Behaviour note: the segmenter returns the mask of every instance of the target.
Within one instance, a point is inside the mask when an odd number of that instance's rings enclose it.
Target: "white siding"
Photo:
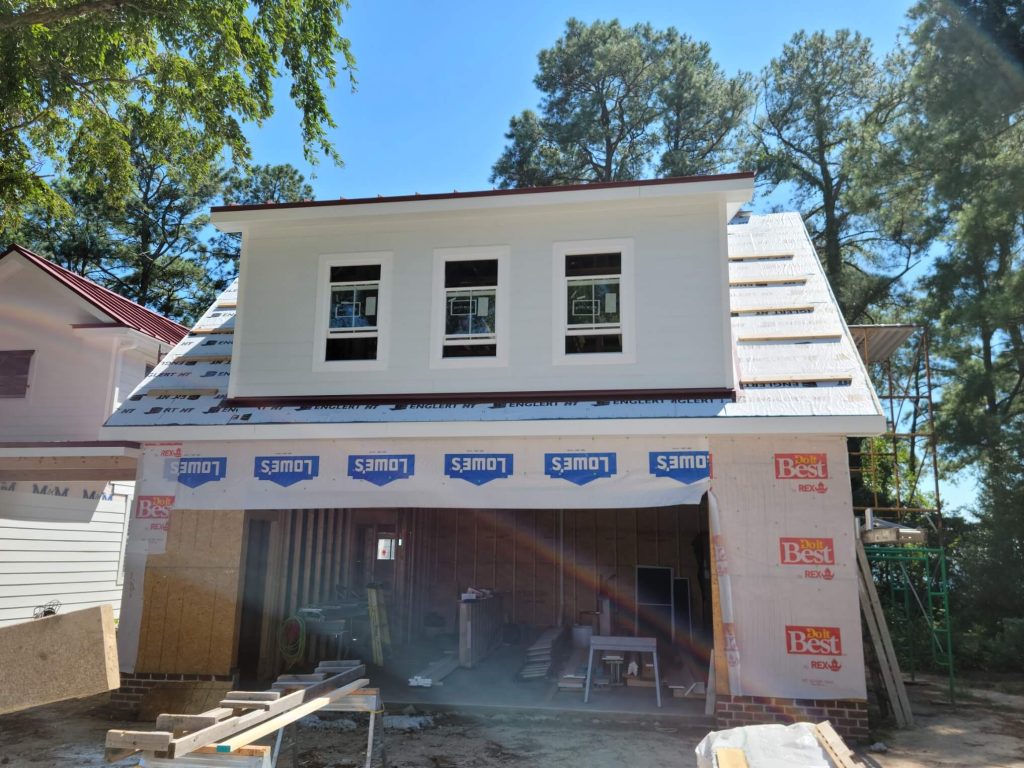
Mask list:
[[[118,615],[121,597],[121,559],[130,498],[124,495],[115,495],[106,500],[82,498],[96,489],[96,484],[61,484],[61,490],[67,488],[67,496],[55,496],[32,493],[32,483],[19,483],[0,491],[0,626],[33,618],[33,609],[52,600],[60,600],[62,612],[110,602]]]
[[[246,234],[231,394],[241,396],[682,388],[727,387],[733,374],[727,357],[729,330],[724,288],[726,269],[724,210],[714,198],[682,202],[676,200],[478,212],[473,214],[437,213],[426,216],[378,216],[284,226],[270,222],[257,224]],[[628,238],[634,246],[635,295],[622,297],[636,309],[636,363],[619,364],[553,364],[553,248],[558,242]],[[435,297],[431,290],[435,249],[493,245],[508,246],[511,305],[509,366],[441,369],[430,367],[430,321]],[[394,261],[391,301],[389,359],[384,370],[314,371],[315,309],[320,255],[371,252],[392,252]]]
[[[87,308],[85,303],[35,266],[14,263],[13,257],[6,257],[0,277],[0,349],[35,349],[31,363],[27,398],[0,398],[0,442],[21,441],[96,440],[101,424],[109,414],[109,391],[115,341],[110,337],[77,333],[70,325],[110,321]]]

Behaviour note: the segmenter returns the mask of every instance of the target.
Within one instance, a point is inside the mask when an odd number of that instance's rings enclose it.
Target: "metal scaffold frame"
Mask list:
[[[954,671],[947,571],[944,548],[937,442],[934,425],[934,393],[927,328],[911,325],[862,325],[849,328],[873,380],[887,420],[887,432],[880,439],[859,441],[850,447],[850,469],[855,488],[854,515],[886,519],[902,525],[926,525],[933,546],[866,544],[865,552],[886,613],[902,668],[914,675],[919,670],[922,651],[928,653],[933,667],[948,674],[950,699],[954,697]],[[879,474],[891,472],[883,490]],[[929,476],[931,488],[923,492]]]
[[[860,450],[851,450],[850,470],[855,480],[859,477],[863,483],[862,493],[871,494],[871,504],[855,504],[854,513],[860,517],[868,508],[878,517],[901,523],[922,520],[935,532],[938,546],[942,546],[943,531],[937,444],[934,426],[934,387],[931,370],[928,332],[924,327],[911,325],[863,325],[849,327],[859,351],[871,375],[887,420],[887,431],[878,442],[864,441]],[[877,480],[871,488],[866,481],[883,466],[893,473],[888,495],[881,495]],[[926,498],[923,486],[929,482],[933,504],[922,504],[922,497]],[[909,477],[899,459],[901,455],[905,457]],[[893,361],[898,351],[901,359]]]

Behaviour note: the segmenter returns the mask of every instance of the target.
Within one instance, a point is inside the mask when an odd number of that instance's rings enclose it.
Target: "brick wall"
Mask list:
[[[717,695],[716,699],[715,718],[717,728],[729,728],[755,724],[769,723],[790,724],[796,722],[818,722],[829,720],[837,732],[845,739],[853,742],[868,740],[868,722],[867,703],[863,701],[847,700],[821,700],[744,696]]]
[[[235,676],[229,675],[155,673],[140,673],[130,674],[121,672],[121,686],[111,693],[110,703],[112,714],[124,719],[133,719],[139,716],[145,701],[155,690],[180,689],[180,694],[188,694],[192,698],[207,688],[219,689],[236,685]],[[211,707],[201,707],[197,712]],[[175,696],[178,700],[183,697]]]

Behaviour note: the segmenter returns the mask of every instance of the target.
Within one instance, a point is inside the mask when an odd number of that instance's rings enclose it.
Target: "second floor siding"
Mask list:
[[[275,222],[273,212],[248,226],[244,240],[231,394],[236,397],[311,396],[730,388],[733,384],[727,291],[726,204],[709,197],[685,200],[640,201],[468,212],[357,216],[301,222]]]

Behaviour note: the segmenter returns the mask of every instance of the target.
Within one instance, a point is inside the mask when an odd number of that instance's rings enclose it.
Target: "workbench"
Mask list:
[[[592,676],[592,669],[595,651],[615,651],[637,653],[651,653],[653,657],[653,663],[655,679],[655,689],[658,708],[661,707],[660,678],[656,638],[617,636],[605,636],[598,635],[591,636],[585,688],[584,703],[588,703]]]

